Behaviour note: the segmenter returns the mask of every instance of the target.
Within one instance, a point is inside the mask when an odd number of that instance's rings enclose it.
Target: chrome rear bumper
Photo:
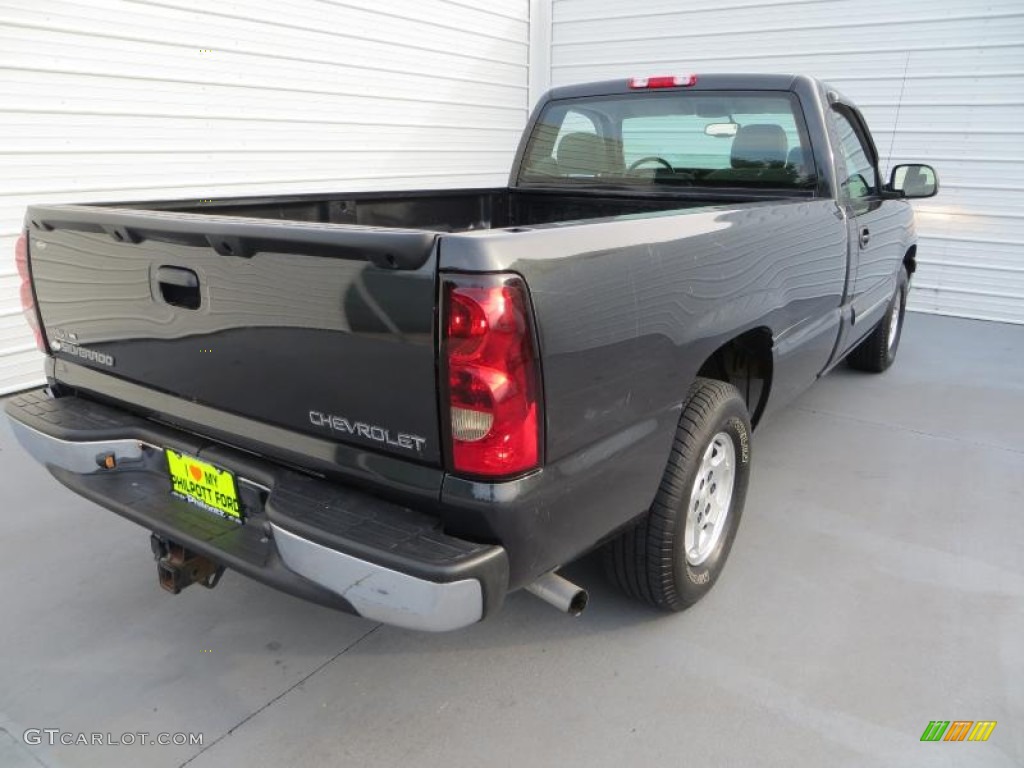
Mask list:
[[[442,631],[465,627],[483,619],[483,597],[480,582],[472,578],[444,583],[436,583],[367,562],[301,537],[276,525],[272,525],[278,550],[287,567],[306,578],[329,589],[348,601],[361,616],[392,625],[431,631]]]
[[[206,557],[285,591],[392,625],[428,631],[452,630],[475,623],[501,605],[507,583],[507,557],[501,547],[466,542],[446,535],[427,515],[321,480],[308,477],[208,442],[104,405],[74,397],[51,399],[39,392],[12,398],[6,408],[13,433],[25,450],[72,490]],[[164,446],[182,450],[235,472],[247,511],[244,525],[220,519],[171,495]],[[112,455],[114,469],[104,466]]]

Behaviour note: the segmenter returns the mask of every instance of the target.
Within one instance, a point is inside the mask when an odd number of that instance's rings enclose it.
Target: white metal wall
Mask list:
[[[940,196],[918,203],[919,269],[910,298],[911,309],[1024,324],[1024,4],[1019,0],[987,0],[981,3],[950,0],[724,0],[722,4],[684,0],[649,0],[638,5],[607,0],[554,0],[550,81],[555,85],[640,75],[698,72],[789,72],[811,74],[834,84],[862,107],[882,156],[894,163],[920,160],[936,166],[942,185]]]
[[[0,0],[0,394],[39,382],[40,360],[21,315],[12,247],[27,203],[182,198],[289,192],[503,184],[529,102],[547,85],[673,71],[802,71],[827,79],[862,104],[884,157],[931,162],[938,167],[944,188],[937,199],[918,203],[921,268],[910,300],[915,309],[1024,323],[1024,8],[1019,1],[885,0],[727,0],[718,6],[686,0],[654,0],[634,5],[606,0],[316,0],[213,2],[206,0]]]
[[[210,0],[0,0],[0,394],[41,381],[41,361],[20,311],[13,249],[27,203],[192,198],[269,193],[503,185],[528,108],[529,0],[256,0],[217,3]]]

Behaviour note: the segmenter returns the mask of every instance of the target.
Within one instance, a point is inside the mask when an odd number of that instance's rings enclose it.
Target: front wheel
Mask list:
[[[895,293],[888,306],[886,314],[868,336],[849,354],[848,361],[851,367],[859,370],[877,373],[881,373],[891,366],[895,359],[902,333],[909,282],[905,268],[901,268]]]
[[[750,423],[745,401],[731,384],[699,377],[692,387],[682,413],[668,464],[653,504],[641,522],[605,546],[604,559],[607,575],[630,596],[667,611],[681,611],[699,600],[710,590],[724,567],[742,515],[750,471]]]

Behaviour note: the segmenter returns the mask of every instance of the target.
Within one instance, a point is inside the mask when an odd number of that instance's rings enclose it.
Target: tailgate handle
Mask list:
[[[196,309],[200,306],[201,300],[199,288],[199,278],[194,271],[178,267],[162,266],[157,269],[156,275],[162,298],[169,304],[187,309]]]

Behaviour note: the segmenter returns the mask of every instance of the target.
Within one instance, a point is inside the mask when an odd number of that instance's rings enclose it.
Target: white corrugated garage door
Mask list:
[[[936,165],[943,186],[939,198],[918,202],[919,270],[911,296],[911,309],[1024,323],[1024,6],[1020,0],[988,0],[979,4],[946,0],[799,0],[792,2],[729,1],[723,4],[677,0],[651,0],[635,5],[609,0],[554,0],[550,78],[555,85],[591,80],[679,72],[791,72],[811,74],[831,82],[861,106],[873,130],[881,155],[894,163],[915,160]]]
[[[315,0],[220,2],[205,0],[39,0],[0,2],[0,394],[40,382],[42,362],[21,314],[13,250],[26,205],[33,202],[140,200],[314,191],[504,185],[528,106],[529,0],[497,0],[483,4],[453,0]]]

